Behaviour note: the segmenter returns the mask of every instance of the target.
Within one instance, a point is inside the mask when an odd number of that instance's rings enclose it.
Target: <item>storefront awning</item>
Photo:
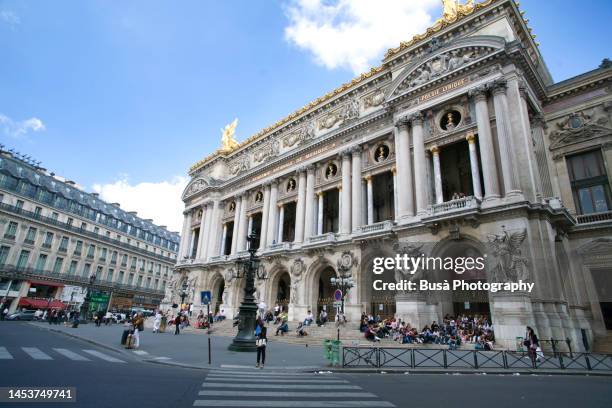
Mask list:
[[[46,299],[25,298],[21,298],[18,305],[21,307],[26,307],[38,309],[45,309],[49,308],[54,309],[63,309],[67,306],[62,302],[56,299],[55,299],[50,302]]]
[[[45,286],[58,287],[62,287],[66,286],[64,284],[48,281],[43,281],[33,280],[28,281],[30,282],[31,286]]]

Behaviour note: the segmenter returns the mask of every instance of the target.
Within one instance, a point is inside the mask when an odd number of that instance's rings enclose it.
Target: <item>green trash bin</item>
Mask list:
[[[338,340],[335,340],[331,341],[331,364],[334,366],[339,366],[340,364],[340,351],[342,343],[342,342]]]
[[[328,360],[331,364],[332,358],[332,340],[324,340],[324,353],[326,360]]]

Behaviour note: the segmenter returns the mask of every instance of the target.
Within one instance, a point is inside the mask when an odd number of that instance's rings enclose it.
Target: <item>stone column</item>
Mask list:
[[[361,174],[361,158],[362,150],[360,146],[355,146],[352,150],[352,174],[351,197],[352,217],[352,229],[355,229],[362,224],[362,210],[363,212],[361,194],[362,187],[361,185],[362,181]]]
[[[189,235],[192,217],[191,210],[184,214],[184,223],[181,237],[180,248],[179,253],[181,258],[187,257],[190,245],[189,244]]]
[[[271,182],[270,193],[270,199],[268,219],[267,236],[267,245],[269,246],[276,242],[277,223],[278,213],[278,208],[277,204],[278,196],[278,184],[276,180]]]
[[[278,204],[279,212],[278,231],[278,235],[277,242],[282,244],[283,240],[283,234],[284,214],[284,205],[281,203]]]
[[[294,242],[299,243],[303,242],[304,238],[304,230],[305,220],[304,220],[306,201],[306,171],[302,169],[298,171],[298,196],[296,208],[295,229],[295,238]]]
[[[342,187],[340,193],[341,195],[340,200],[342,203],[341,210],[340,234],[350,234],[352,230],[351,225],[351,152],[348,150],[342,153]]]
[[[476,149],[475,136],[473,133],[470,133],[465,137],[468,142],[471,171],[473,189],[473,193],[476,198],[480,200],[482,199],[482,192],[480,180],[480,173],[478,161],[478,157]]]
[[[535,144],[534,148],[537,162],[539,167],[539,174],[541,175],[544,198],[556,197],[560,197],[559,185],[555,166],[549,149],[549,145],[544,135],[544,130],[546,126],[543,116],[538,113],[533,117],[531,122],[532,126],[532,134]]]
[[[427,193],[427,186],[429,186],[427,179],[426,161],[425,152],[423,128],[423,115],[419,112],[411,116],[413,142],[414,160],[415,193],[416,199],[417,214],[422,215],[426,213],[428,204]]]
[[[442,187],[441,171],[440,166],[439,148],[437,146],[433,146],[430,150],[432,155],[434,175],[435,193],[436,204],[440,204],[444,202]]]
[[[247,218],[248,193],[244,192],[241,198],[241,204],[239,221],[238,236],[237,252],[240,252],[246,250]]]
[[[252,233],[253,223],[253,216],[254,215],[250,214],[248,216],[248,225],[246,234],[247,236],[251,234]]]
[[[314,227],[314,212],[315,208],[314,205],[315,195],[314,191],[315,177],[315,169],[312,165],[307,167],[306,193],[305,202],[305,212],[304,235],[304,240],[306,240],[317,233]]]
[[[206,259],[207,259],[213,256],[218,255],[220,246],[219,239],[219,228],[223,212],[220,200],[217,199],[213,201],[212,207],[211,222],[209,237],[211,237],[211,242],[207,249],[206,255]]]
[[[371,175],[367,175],[365,178],[367,185],[366,183],[367,193],[367,224],[370,225],[374,223],[374,213],[373,192],[372,179]]]
[[[235,205],[235,210],[232,241],[231,250],[232,255],[236,254],[237,251],[239,230],[240,217],[241,197],[237,195],[234,199]]]
[[[414,211],[412,173],[412,163],[410,150],[409,133],[408,128],[409,122],[406,118],[402,118],[396,125],[395,137],[396,159],[397,172],[398,176],[398,181],[395,193],[397,197],[397,213],[399,218],[414,215]]]
[[[219,255],[224,255],[226,249],[225,244],[226,246],[227,230],[227,223],[223,223],[223,229],[220,247]]]
[[[496,122],[498,144],[500,151],[500,156],[505,196],[515,196],[521,194],[517,181],[518,179],[513,161],[513,156],[515,153],[513,150],[510,136],[509,117],[506,94],[507,86],[505,80],[495,80],[492,85],[492,91]]]
[[[259,249],[263,249],[266,247],[268,230],[268,224],[270,201],[270,184],[268,183],[264,185],[264,195],[262,211],[262,219],[260,237],[260,244]]]
[[[479,87],[470,91],[470,96],[474,97],[478,133],[479,141],[480,155],[482,162],[482,166],[484,185],[484,201],[496,199],[500,197],[496,162],[490,124],[489,114],[487,102],[486,87]]]
[[[208,258],[208,255],[211,249],[214,244],[214,239],[212,233],[211,235],[213,220],[213,212],[212,203],[208,203],[206,209],[205,218],[206,218],[204,230],[200,230],[200,235],[204,237],[201,239],[202,244],[200,256],[204,261],[205,263]]]
[[[198,241],[196,249],[196,259],[200,259],[200,258],[204,257],[206,244],[205,237],[205,231],[207,220],[208,211],[207,206],[209,204],[203,204],[201,207],[202,213],[200,225],[199,241]]]
[[[317,235],[321,235],[323,232],[323,215],[324,205],[323,207],[324,192],[320,191],[321,192],[317,192],[318,201],[317,220]]]
[[[391,170],[393,178],[394,198],[394,219],[398,219],[399,218],[398,213],[399,215],[398,208],[398,202],[397,185],[398,187],[397,178],[397,168],[393,166]]]

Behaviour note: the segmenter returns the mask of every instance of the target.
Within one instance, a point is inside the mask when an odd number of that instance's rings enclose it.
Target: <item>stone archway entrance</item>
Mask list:
[[[211,279],[209,288],[210,292],[211,290],[212,298],[210,306],[210,311],[216,314],[219,310],[224,301],[223,297],[225,289],[225,280],[220,273],[215,273]],[[205,309],[206,307],[204,304],[203,306]]]
[[[283,312],[288,312],[291,295],[291,278],[289,273],[285,270],[281,270],[275,274],[271,281],[268,300],[268,305],[271,310],[277,304],[281,306]]]
[[[336,276],[336,272],[332,266],[325,266],[319,273],[318,279],[315,280],[317,300],[316,303],[316,309],[312,310],[316,317],[323,310],[327,311],[329,320],[335,319],[336,311],[334,307],[334,292],[336,289],[331,284],[331,278]]]
[[[431,303],[438,303],[438,316],[441,318],[447,315],[453,316],[464,315],[485,315],[491,318],[491,310],[490,305],[489,292],[484,290],[466,291],[468,290],[453,290],[447,291],[431,292],[428,297]],[[438,250],[434,249],[433,256],[444,259],[451,258],[456,261],[462,258],[474,258],[483,257],[483,253],[479,246],[479,244],[468,239],[463,239],[456,241],[448,241],[441,243]],[[453,271],[441,270],[436,270],[433,274],[435,278],[430,276],[429,281],[441,282],[446,281],[451,282],[458,279],[463,280],[469,283],[479,281],[484,282],[488,281],[487,273],[486,269],[471,268],[466,270],[460,274]]]

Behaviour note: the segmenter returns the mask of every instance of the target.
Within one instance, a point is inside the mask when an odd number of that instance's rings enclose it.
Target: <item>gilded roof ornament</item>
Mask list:
[[[222,152],[230,152],[238,148],[239,144],[234,137],[236,126],[237,128],[238,120],[236,117],[233,122],[227,125],[222,129],[221,128],[222,136],[221,140],[222,146]]]

